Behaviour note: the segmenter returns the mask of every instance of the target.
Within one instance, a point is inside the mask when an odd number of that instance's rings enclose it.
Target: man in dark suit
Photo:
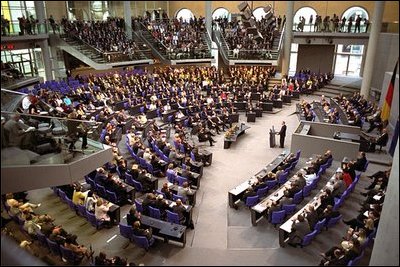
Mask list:
[[[386,146],[387,143],[389,138],[386,127],[382,131],[381,135],[378,136],[378,138],[372,138],[369,151],[374,152],[375,152],[375,146],[378,145],[382,146]]]
[[[287,126],[285,124],[285,120],[284,122],[283,120],[282,125],[280,132],[278,133],[280,136],[280,148],[284,148],[284,141],[285,139]]]

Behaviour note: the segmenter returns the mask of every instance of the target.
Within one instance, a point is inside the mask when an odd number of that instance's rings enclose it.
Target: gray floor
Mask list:
[[[252,127],[229,149],[223,149],[223,134],[216,137],[217,142],[215,147],[205,147],[213,153],[213,162],[211,166],[204,169],[204,174],[197,197],[197,204],[194,210],[193,218],[195,223],[195,230],[187,230],[187,243],[185,248],[159,242],[147,252],[137,247],[121,236],[117,227],[97,231],[83,218],[77,216],[47,188],[30,192],[31,202],[43,202],[38,213],[47,213],[56,218],[56,223],[61,224],[70,232],[78,235],[78,241],[87,246],[91,245],[96,252],[103,251],[110,257],[117,255],[125,257],[130,261],[147,265],[317,265],[321,258],[318,253],[325,251],[334,245],[338,245],[347,228],[342,222],[317,236],[310,245],[302,249],[289,247],[280,248],[278,241],[278,226],[275,230],[272,225],[263,220],[255,227],[251,226],[249,209],[242,204],[237,211],[228,207],[228,191],[260,170],[283,151],[279,148],[269,148],[268,139],[269,129],[273,126],[279,130],[282,119],[286,121],[288,134],[285,143],[285,148],[289,150],[291,139],[291,134],[298,125],[297,115],[290,115],[296,110],[293,102],[291,106],[284,106],[283,110],[276,114],[265,114],[254,123],[248,123]],[[371,181],[365,176],[388,167],[374,164],[370,164],[368,170],[362,177],[354,192],[350,196],[340,210],[346,220],[357,216],[358,204],[363,198],[359,193]],[[334,161],[333,165],[323,177],[327,180],[340,162]],[[368,264],[370,255],[369,248],[361,264]],[[299,206],[305,205],[318,191],[314,190],[309,198],[303,201]],[[129,208],[128,204],[121,208],[121,216],[125,216]],[[318,98],[315,96],[308,96],[304,98],[309,101]],[[246,117],[242,114],[239,118],[243,121]],[[163,183],[164,179],[160,179],[159,183]]]

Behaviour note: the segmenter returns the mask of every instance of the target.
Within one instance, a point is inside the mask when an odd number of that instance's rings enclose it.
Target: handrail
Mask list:
[[[280,40],[278,46],[278,50],[277,48],[278,52],[281,50],[281,49],[283,38],[286,26],[286,21],[282,26],[282,30]]]
[[[226,59],[227,60],[229,60],[229,58],[225,50],[224,48],[223,50],[222,44],[222,40],[220,38],[222,34],[221,33],[219,30],[216,30],[215,33],[215,35],[219,44],[220,44],[222,49],[219,49],[223,52],[222,53]],[[226,42],[225,43],[227,46]]]

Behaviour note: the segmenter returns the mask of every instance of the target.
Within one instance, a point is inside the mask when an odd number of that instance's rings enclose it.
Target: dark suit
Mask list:
[[[284,148],[284,142],[286,134],[286,130],[287,126],[286,125],[282,125],[281,129],[279,133],[280,137],[280,148]]]

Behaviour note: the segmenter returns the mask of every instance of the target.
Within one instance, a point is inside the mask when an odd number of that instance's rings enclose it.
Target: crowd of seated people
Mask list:
[[[117,52],[132,60],[140,58],[139,48],[133,40],[128,39],[124,29],[124,20],[121,18],[113,18],[109,17],[106,21],[88,21],[76,20],[74,21],[62,20],[61,23],[64,29],[65,34],[74,38],[77,38],[92,46],[104,54],[113,52]],[[111,55],[107,55],[110,62],[112,60]]]
[[[55,219],[53,219],[49,214],[38,214],[33,210],[37,208],[42,204],[33,204],[29,202],[22,202],[14,198],[12,192],[5,195],[5,204],[8,209],[9,215],[13,218],[18,218],[18,221],[23,222],[22,228],[33,240],[38,239],[37,234],[42,234],[51,241],[63,246],[68,249],[72,250],[77,256],[80,262],[84,257],[91,258],[91,252],[84,246],[78,244],[76,235],[68,233],[61,225],[54,224]],[[66,259],[62,260],[66,262]]]
[[[236,18],[229,22],[227,18],[223,18],[215,19],[214,22],[218,24],[227,43],[229,50],[232,50],[234,58],[252,59],[250,58],[263,59],[272,59],[271,51],[273,48],[274,39],[277,38],[278,28],[277,30],[274,16],[272,22],[264,17],[262,19],[256,22],[257,33],[248,33],[242,22]]]
[[[152,36],[162,44],[169,58],[175,58],[179,59],[184,58],[201,58],[208,57],[208,47],[203,41],[203,34],[205,34],[205,17],[194,17],[187,21],[181,19],[183,18],[167,20],[152,20],[149,18],[137,18],[138,21],[143,23]]]
[[[380,171],[368,177],[373,180],[369,186],[365,188],[368,191],[359,193],[367,198],[364,201],[360,203],[359,215],[352,219],[342,221],[349,226],[339,246],[334,246],[321,255],[323,258],[320,263],[321,266],[332,266],[337,265],[346,266],[350,261],[362,255],[363,251],[371,239],[375,236],[379,222],[380,216],[383,206],[387,184],[390,174],[391,169],[384,171]]]

